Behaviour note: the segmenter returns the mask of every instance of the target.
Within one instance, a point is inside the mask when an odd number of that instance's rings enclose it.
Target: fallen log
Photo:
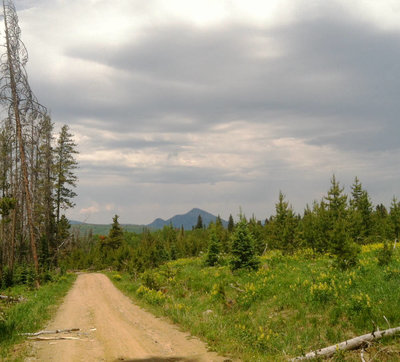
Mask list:
[[[320,357],[329,357],[339,350],[343,351],[356,349],[365,344],[372,341],[377,340],[385,336],[390,336],[400,332],[400,327],[395,327],[397,328],[392,328],[381,331],[376,331],[371,333],[356,337],[340,343],[321,349],[310,352],[303,356],[296,357],[291,361],[310,359]]]
[[[45,331],[45,330],[34,333],[22,333],[19,335],[28,336],[38,336],[44,334],[52,334],[69,333],[79,331],[80,331],[80,328],[74,328],[70,329],[59,329],[51,331]]]
[[[26,300],[24,297],[15,297],[4,295],[0,295],[0,299],[3,300],[9,301],[12,302],[22,302]]]
[[[62,336],[58,337],[28,337],[29,340],[38,341],[42,341],[59,340],[80,340],[80,338],[74,337],[67,337]]]

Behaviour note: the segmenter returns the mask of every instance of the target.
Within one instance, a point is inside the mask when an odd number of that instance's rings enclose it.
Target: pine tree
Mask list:
[[[56,213],[56,222],[58,223],[60,219],[60,210],[63,209],[65,210],[74,206],[72,199],[77,195],[72,189],[76,187],[77,177],[74,172],[77,167],[77,161],[75,160],[75,156],[78,152],[76,149],[77,146],[73,140],[73,135],[70,133],[68,125],[64,125],[60,132],[55,151],[55,191]]]
[[[336,179],[334,174],[331,180],[331,186],[325,199],[327,203],[331,219],[333,223],[340,219],[345,219],[347,215],[347,195],[343,194],[344,188],[340,187],[340,183]]]
[[[203,223],[201,215],[199,214],[197,219],[197,223],[196,224],[195,229],[203,229]]]
[[[220,242],[221,246],[221,252],[228,253],[230,250],[229,239],[227,230],[224,228],[221,217],[218,215],[216,219],[215,226],[217,237]]]
[[[109,231],[107,243],[109,247],[113,249],[117,249],[122,245],[123,241],[123,230],[118,221],[119,216],[115,215],[113,218],[113,222],[110,231]]]
[[[232,258],[230,264],[232,270],[244,268],[251,269],[258,269],[260,263],[256,255],[254,248],[254,239],[248,227],[246,219],[241,214],[240,220],[237,224],[234,231],[231,236],[232,250]]]
[[[390,209],[390,218],[391,224],[395,239],[395,241],[399,241],[400,227],[400,203],[397,199],[396,197],[393,197]]]
[[[276,214],[273,219],[273,245],[281,250],[285,253],[292,253],[297,247],[298,241],[296,237],[297,225],[297,220],[294,213],[292,208],[286,200],[285,202],[285,196],[281,191],[279,194],[279,202],[275,205],[276,209]]]
[[[230,214],[228,222],[228,231],[229,233],[233,232],[235,226],[233,218],[231,214]]]
[[[57,245],[58,245],[57,249],[58,249],[67,242],[70,237],[70,230],[71,226],[68,220],[65,215],[62,215],[57,225]],[[53,257],[57,257],[57,254],[53,254]]]
[[[219,240],[217,235],[216,228],[213,224],[209,231],[209,246],[208,251],[205,262],[207,266],[213,266],[217,264],[219,259],[219,255],[221,250],[220,240]]]
[[[375,210],[372,215],[373,221],[373,232],[374,234],[378,239],[379,240],[391,238],[390,231],[391,227],[390,226],[391,221],[390,221],[388,212],[386,208],[383,204],[380,204],[376,205]]]
[[[343,192],[344,190],[336,179],[334,174],[331,180],[331,186],[325,199],[327,202],[329,226],[327,237],[331,251],[336,257],[337,264],[342,268],[349,268],[357,263],[358,256],[360,249],[354,242],[351,236],[348,217],[347,202],[347,196]]]
[[[350,201],[351,210],[350,210],[353,233],[353,238],[361,243],[366,238],[370,236],[372,232],[372,215],[373,207],[371,202],[367,191],[362,188],[362,185],[356,176],[353,186],[352,184],[352,198]]]
[[[56,244],[56,226],[53,189],[54,183],[54,150],[52,146],[53,136],[53,125],[49,116],[44,116],[39,125],[40,129],[40,133],[37,168],[37,184],[35,197],[36,201],[35,205],[36,219],[39,226],[39,229],[42,235],[41,240],[42,243],[41,250],[49,255],[54,253],[57,247]]]

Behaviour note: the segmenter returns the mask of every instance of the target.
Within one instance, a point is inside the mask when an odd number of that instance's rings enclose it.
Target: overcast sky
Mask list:
[[[231,212],[236,217],[240,206],[245,213],[263,219],[273,213],[280,189],[296,210],[301,213],[306,204],[322,197],[329,188],[333,172],[349,192],[355,176],[359,177],[374,202],[389,205],[393,195],[400,196],[400,146],[400,2],[388,0],[317,1],[282,0],[17,0],[22,36],[30,55],[28,70],[31,86],[39,100],[49,108],[56,125],[69,124],[80,148],[76,208],[68,212],[69,218],[96,223],[109,223],[116,212],[124,223],[149,223],[157,217],[168,218],[197,206],[227,219]]]

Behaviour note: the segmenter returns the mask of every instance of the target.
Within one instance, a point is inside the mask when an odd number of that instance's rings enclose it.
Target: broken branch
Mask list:
[[[73,332],[80,331],[80,328],[74,328],[70,329],[63,329],[51,331],[41,331],[34,333],[22,333],[19,335],[28,336],[38,336],[44,334],[54,334],[65,333],[69,333]]]

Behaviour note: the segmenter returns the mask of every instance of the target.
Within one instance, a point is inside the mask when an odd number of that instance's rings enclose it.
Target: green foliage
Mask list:
[[[350,211],[350,215],[352,226],[352,235],[354,239],[359,241],[360,243],[370,236],[372,232],[373,228],[373,219],[372,217],[373,207],[371,202],[367,191],[362,188],[362,185],[356,176],[354,183],[352,187],[352,198],[350,201],[351,210]]]
[[[213,266],[217,264],[218,263],[221,246],[220,240],[218,239],[215,226],[213,226],[209,232],[209,245],[208,252],[206,257],[205,264],[208,266]]]
[[[279,201],[275,206],[276,210],[276,214],[272,219],[269,226],[272,230],[272,245],[276,248],[280,249],[285,253],[293,253],[297,249],[298,245],[298,241],[296,233],[297,227],[298,222],[291,206],[289,206],[289,203],[285,201],[285,197],[281,191],[279,194]]]
[[[57,224],[57,239],[59,244],[66,240],[70,237],[70,231],[71,226],[68,220],[65,215],[62,215],[58,223]]]
[[[360,249],[353,241],[350,231],[347,206],[347,195],[343,194],[344,189],[340,187],[339,183],[333,174],[331,181],[331,186],[326,197],[328,212],[328,222],[329,227],[327,235],[330,247],[329,250],[336,258],[337,265],[344,270],[357,264],[358,256]]]
[[[0,215],[2,216],[2,220],[9,215],[10,211],[14,209],[16,205],[16,201],[15,198],[6,197],[2,197],[1,199],[0,197]]]
[[[394,236],[397,240],[399,239],[400,229],[400,203],[397,199],[396,197],[393,197],[390,209],[390,219],[393,231]]]
[[[230,233],[233,232],[235,225],[232,215],[230,214],[228,222],[228,230]]]
[[[13,274],[13,272],[11,268],[5,267],[3,270],[2,275],[0,276],[2,276],[0,285],[1,289],[5,289],[10,287],[14,285]]]
[[[264,251],[266,246],[265,237],[265,231],[260,221],[256,220],[257,219],[253,216],[250,220],[248,224],[249,230],[252,235],[253,235],[254,239],[254,245],[255,251],[257,255],[261,255]]]
[[[344,269],[352,267],[356,265],[358,260],[358,255],[361,249],[356,243],[355,244],[349,235],[343,220],[342,222],[337,221],[334,225],[334,229],[330,231],[331,250],[332,254],[336,257],[336,263],[340,268]]]
[[[383,248],[378,252],[378,264],[381,266],[385,266],[389,264],[392,260],[393,254],[393,245],[386,240],[385,240],[383,244]]]
[[[237,224],[234,231],[231,236],[232,250],[232,256],[230,264],[232,270],[240,269],[244,268],[251,269],[257,269],[259,266],[259,262],[256,256],[254,248],[254,239],[248,227],[247,222],[243,216],[241,216],[240,220]]]

